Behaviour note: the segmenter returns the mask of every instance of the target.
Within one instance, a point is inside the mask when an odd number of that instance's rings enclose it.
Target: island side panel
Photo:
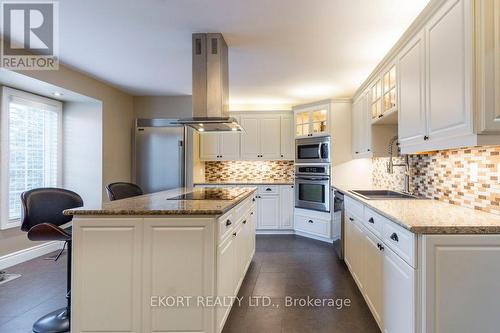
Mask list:
[[[170,218],[144,218],[143,280],[143,319],[142,332],[213,332],[214,322],[214,308],[198,306],[198,297],[215,295],[215,275],[216,223],[215,218],[168,217]],[[174,307],[157,306],[151,307],[152,296],[155,305],[157,296],[168,296],[181,297]]]
[[[421,268],[422,292],[422,332],[428,333],[447,332],[461,333],[472,332],[498,332],[499,319],[497,314],[500,307],[500,246],[500,235],[422,235],[420,252],[423,262]]]
[[[141,332],[141,270],[143,231],[142,218],[127,218],[75,217],[73,221],[72,274],[72,332]]]

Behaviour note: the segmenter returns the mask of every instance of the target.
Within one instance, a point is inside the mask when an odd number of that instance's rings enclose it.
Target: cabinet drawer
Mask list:
[[[235,226],[237,221],[234,215],[234,210],[232,210],[221,217],[220,217],[218,221],[219,229],[219,241],[223,240],[223,239],[228,236]]]
[[[382,216],[371,209],[367,207],[364,208],[364,212],[363,225],[378,237],[380,238],[382,237],[383,227],[384,222],[385,224],[386,219]]]
[[[318,218],[299,215],[295,215],[295,229],[304,232],[316,235],[323,237],[330,238],[330,221],[328,220],[318,219]]]
[[[265,185],[263,186],[259,186],[258,189],[259,194],[279,194],[279,186],[277,185]]]
[[[360,220],[362,220],[364,216],[364,205],[360,202],[347,196],[345,196],[345,207],[346,211],[350,213],[356,217]]]
[[[388,246],[406,262],[412,267],[416,268],[416,235],[409,231],[403,228],[391,221],[387,220],[383,226],[382,241]]]
[[[234,219],[236,220],[240,220],[247,212],[251,207],[253,202],[252,201],[254,197],[255,196],[252,196],[248,198],[243,202],[241,203],[235,208],[235,214]]]

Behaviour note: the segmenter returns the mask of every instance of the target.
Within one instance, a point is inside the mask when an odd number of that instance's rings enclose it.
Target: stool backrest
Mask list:
[[[21,221],[22,221],[21,230],[28,231],[34,226],[41,223],[50,223],[59,226],[72,221],[72,216],[62,215],[64,210],[83,206],[83,199],[76,193],[65,189],[55,188],[37,188],[21,193],[22,212]]]
[[[111,201],[123,199],[136,196],[142,195],[143,193],[142,189],[137,185],[132,183],[122,182],[117,182],[106,185],[106,188],[109,199]]]

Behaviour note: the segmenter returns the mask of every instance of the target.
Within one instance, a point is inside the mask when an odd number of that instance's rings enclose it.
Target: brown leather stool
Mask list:
[[[106,188],[109,199],[111,201],[123,199],[136,196],[142,195],[143,193],[142,189],[137,185],[132,183],[122,182],[117,182],[106,185]]]
[[[21,193],[22,211],[22,215],[21,219],[22,223],[21,230],[26,231],[29,239],[33,241],[65,241],[68,246],[67,257],[67,306],[52,312],[44,316],[36,321],[33,326],[33,332],[38,333],[49,333],[70,332],[70,309],[71,301],[70,297],[71,283],[71,242],[72,232],[71,227],[63,229],[59,226],[66,224],[72,220],[72,216],[65,216],[62,212],[67,209],[79,207],[83,206],[83,199],[77,194],[68,190],[56,188],[39,188]]]

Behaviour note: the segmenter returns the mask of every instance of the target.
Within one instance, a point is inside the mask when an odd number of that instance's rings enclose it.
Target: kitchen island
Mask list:
[[[72,278],[72,332],[221,332],[255,251],[256,187],[227,189],[204,189],[183,188],[114,201],[97,208],[84,207],[65,211],[66,215],[73,215]]]

